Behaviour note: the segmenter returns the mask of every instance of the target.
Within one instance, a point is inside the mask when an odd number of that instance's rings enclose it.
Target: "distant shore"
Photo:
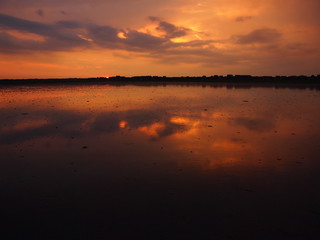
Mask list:
[[[320,90],[320,75],[304,76],[261,76],[239,75],[227,75],[225,76],[216,75],[212,76],[190,77],[189,76],[183,77],[150,76],[145,76],[125,77],[121,76],[107,77],[83,78],[67,78],[29,79],[0,79],[0,86],[31,85],[40,85],[44,84],[49,85],[57,85],[62,84],[66,85],[97,84],[124,85],[138,85],[142,86],[179,84],[177,85],[197,85],[218,87],[221,86],[240,88],[257,87],[278,87],[301,88],[308,88]]]

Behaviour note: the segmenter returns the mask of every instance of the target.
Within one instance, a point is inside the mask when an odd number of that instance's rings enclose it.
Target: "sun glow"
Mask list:
[[[177,38],[171,39],[172,42],[177,43],[184,43],[188,42],[188,39],[184,37],[180,37],[182,38]]]
[[[126,33],[123,32],[119,32],[117,35],[118,38],[123,39],[127,39]]]

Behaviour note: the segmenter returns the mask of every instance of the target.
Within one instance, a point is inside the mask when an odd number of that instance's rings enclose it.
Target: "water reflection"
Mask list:
[[[273,130],[275,127],[274,122],[269,120],[270,119],[257,119],[245,118],[242,117],[234,119],[234,124],[245,127],[245,128],[249,130],[254,131],[260,132]]]
[[[129,238],[135,235],[157,239],[181,239],[189,236],[193,238],[202,233],[199,239],[206,239],[210,236],[217,236],[223,239],[252,233],[256,237],[267,239],[275,235],[295,240],[295,236],[314,236],[320,197],[317,187],[319,172],[320,113],[318,109],[320,102],[320,92],[308,90],[273,89],[269,88],[245,89],[211,88],[172,86],[85,86],[52,86],[11,88],[1,89],[0,102],[0,139],[1,163],[0,174],[3,202],[8,208],[3,213],[10,223],[17,221],[15,225],[8,224],[20,238],[19,232],[26,232],[35,239],[35,225],[25,223],[27,215],[44,230],[39,233],[40,238],[60,238],[59,232],[53,232],[49,225],[59,221],[64,225],[72,225],[68,228],[60,226],[60,234],[76,239],[89,235],[94,239],[119,236],[123,227],[127,230],[124,236]],[[38,219],[48,219],[48,226]],[[256,226],[243,228],[255,222]]]
[[[55,146],[57,142],[69,142],[75,139],[88,142],[87,145],[98,147],[104,141],[119,137],[125,138],[130,137],[140,147],[144,148],[154,142],[160,145],[168,145],[169,153],[183,155],[192,152],[199,163],[209,161],[211,167],[222,162],[233,163],[238,162],[242,164],[251,162],[255,158],[260,159],[266,156],[262,153],[267,148],[285,150],[289,144],[297,146],[290,151],[301,157],[305,152],[309,152],[309,146],[302,139],[317,135],[319,131],[317,120],[320,114],[316,111],[314,101],[319,101],[319,95],[306,91],[293,91],[258,89],[254,92],[246,90],[224,90],[172,87],[168,88],[146,87],[129,87],[107,89],[96,86],[65,89],[61,87],[48,87],[42,88],[36,87],[22,90],[8,89],[2,96],[2,103],[9,103],[1,109],[1,133],[0,142],[7,152],[13,144],[25,144],[46,141]],[[301,147],[307,149],[301,152]],[[299,100],[295,97],[299,94]],[[285,151],[285,155],[291,154]]]

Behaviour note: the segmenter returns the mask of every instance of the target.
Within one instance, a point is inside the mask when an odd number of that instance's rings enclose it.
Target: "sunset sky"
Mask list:
[[[226,74],[281,75],[305,75],[320,74],[320,0],[163,0],[0,0],[0,78],[94,77],[120,75],[128,76],[143,75],[151,75],[184,76]]]

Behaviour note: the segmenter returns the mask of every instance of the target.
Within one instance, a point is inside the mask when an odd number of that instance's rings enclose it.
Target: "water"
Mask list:
[[[130,85],[27,86],[0,88],[0,174],[2,227],[7,230],[0,234],[11,239],[135,239],[244,239],[314,239],[319,235],[320,219],[320,123],[320,91],[304,89],[276,88],[238,88],[173,85],[146,86]]]

